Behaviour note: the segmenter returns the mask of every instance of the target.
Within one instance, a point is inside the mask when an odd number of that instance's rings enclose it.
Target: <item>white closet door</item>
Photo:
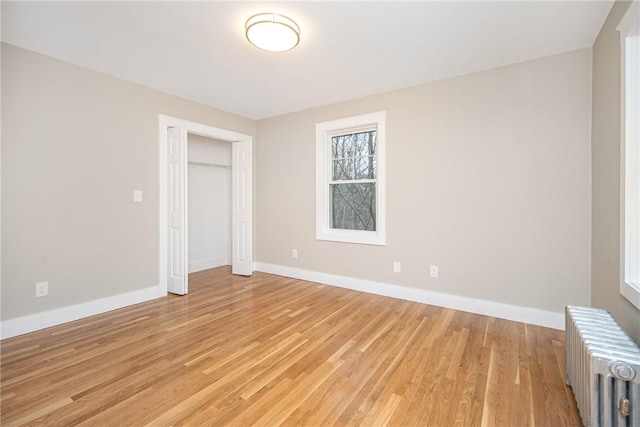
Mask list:
[[[250,276],[252,273],[252,253],[251,200],[251,142],[234,142],[232,145],[232,169],[233,173],[232,182],[232,274]]]
[[[168,292],[183,295],[188,293],[187,262],[188,258],[187,243],[187,195],[186,191],[187,185],[186,163],[187,153],[187,129],[183,127],[173,127],[168,129],[168,147],[169,169],[168,173],[169,231],[169,241]]]

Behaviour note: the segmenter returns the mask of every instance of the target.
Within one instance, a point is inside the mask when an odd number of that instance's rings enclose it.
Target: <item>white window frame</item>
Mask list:
[[[621,240],[620,293],[640,310],[640,128],[638,121],[640,114],[640,3],[636,0],[631,5],[617,28],[620,33],[621,53],[621,195],[621,228],[620,232]]]
[[[320,240],[377,245],[386,245],[385,194],[385,111],[379,111],[335,120],[316,123],[316,239]],[[333,229],[330,225],[330,184],[332,177],[331,170],[331,137],[371,127],[376,127],[377,150],[376,193],[376,231]]]

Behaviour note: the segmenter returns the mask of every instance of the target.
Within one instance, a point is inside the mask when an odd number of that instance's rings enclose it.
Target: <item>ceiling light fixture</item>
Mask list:
[[[274,13],[262,13],[250,17],[246,22],[245,26],[247,39],[254,45],[261,49],[274,52],[280,52],[289,50],[295,47],[299,43],[300,27],[292,20],[284,16]]]

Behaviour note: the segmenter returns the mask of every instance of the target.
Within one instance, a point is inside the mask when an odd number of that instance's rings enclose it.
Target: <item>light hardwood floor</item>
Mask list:
[[[580,421],[571,391],[564,384],[564,334],[560,331],[260,273],[248,278],[232,276],[227,266],[190,275],[190,295],[164,298],[6,340],[1,342],[1,426],[30,425],[143,426],[193,425],[240,426],[254,425],[479,426],[580,426]]]

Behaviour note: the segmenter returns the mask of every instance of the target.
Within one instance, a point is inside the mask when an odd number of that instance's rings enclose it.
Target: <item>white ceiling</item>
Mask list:
[[[525,1],[303,2],[266,3],[248,2],[119,2],[16,2],[2,1],[2,40],[12,44],[254,119],[260,119],[525,60],[562,52],[592,45],[612,5],[612,1]],[[255,48],[244,38],[244,21],[253,14],[266,11],[278,12],[296,20],[301,28],[301,42],[296,49],[283,53],[268,53]]]

